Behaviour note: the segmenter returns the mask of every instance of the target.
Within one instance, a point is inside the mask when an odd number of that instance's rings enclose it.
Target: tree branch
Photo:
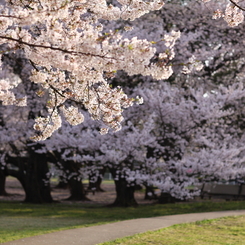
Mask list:
[[[30,47],[38,48],[42,48],[49,49],[57,51],[62,51],[60,52],[76,55],[81,55],[97,57],[101,58],[112,59],[116,59],[112,57],[107,57],[102,55],[87,53],[82,52],[78,51],[67,50],[57,47],[48,46],[39,44],[34,44],[23,41],[20,39],[18,39],[10,37],[2,36],[0,34],[0,39],[6,39],[12,41],[14,41],[20,44],[26,45]]]
[[[234,0],[228,0],[238,8],[243,11],[245,11],[245,8],[243,8],[237,4]]]

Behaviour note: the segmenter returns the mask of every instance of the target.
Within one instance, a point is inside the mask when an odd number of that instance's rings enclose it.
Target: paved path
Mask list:
[[[238,210],[236,211],[222,211],[218,212],[198,213],[189,214],[173,215],[150,218],[144,218],[124,221],[102,225],[82,228],[68,230],[56,232],[48,234],[31,237],[9,242],[3,244],[5,245],[53,245],[57,244],[62,245],[93,245],[104,242],[144,232],[151,230],[155,230],[170,226],[176,224],[192,222],[199,221],[206,219],[212,219],[226,216],[239,215],[245,215],[245,210]]]

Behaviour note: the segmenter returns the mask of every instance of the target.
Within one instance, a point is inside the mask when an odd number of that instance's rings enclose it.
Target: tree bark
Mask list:
[[[12,176],[17,178],[20,182],[25,192],[25,202],[34,203],[49,203],[53,202],[49,180],[47,176],[49,170],[45,154],[38,154],[34,151],[30,149],[28,157],[19,157],[21,156],[14,157],[8,156],[7,161],[19,169],[17,170],[8,169],[8,174]]]
[[[6,189],[5,191],[6,176],[4,173],[4,171],[0,169],[0,196],[6,196],[7,194]]]
[[[128,207],[132,206],[136,206],[138,205],[136,201],[134,196],[135,188],[134,186],[128,186],[128,184],[126,180],[121,178],[119,180],[113,181],[115,182],[116,190],[116,199],[112,205],[113,206]]]
[[[79,201],[83,201],[90,200],[86,197],[84,187],[81,180],[78,180],[74,178],[70,178],[68,181],[68,183],[70,190],[70,197],[66,199],[68,200]]]
[[[36,203],[49,203],[53,202],[49,180],[47,176],[49,170],[46,158],[47,157],[43,154],[38,154],[32,151],[30,153],[30,158],[27,167],[26,175],[24,179],[24,187],[26,194],[25,202]]]
[[[120,178],[122,177],[118,176],[117,177],[118,180],[115,180],[116,174],[116,170],[110,170],[112,174],[114,181],[116,189],[116,198],[114,202],[111,206],[123,207],[127,207],[136,206],[138,205],[135,199],[134,194],[135,190],[135,186],[129,186],[128,183],[125,178]]]

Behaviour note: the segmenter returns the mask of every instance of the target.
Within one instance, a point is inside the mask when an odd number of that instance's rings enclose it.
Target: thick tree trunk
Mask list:
[[[72,178],[68,180],[68,184],[70,189],[70,194],[71,194],[69,198],[67,198],[67,200],[80,201],[90,200],[86,197],[84,188],[82,183],[81,180],[78,180],[74,178]]]
[[[14,170],[10,169],[8,170],[8,174],[17,178],[20,182],[25,192],[25,202],[34,203],[49,203],[53,202],[49,180],[47,176],[49,170],[45,155],[35,153],[31,150],[29,158],[23,157],[14,157],[8,156],[7,161],[12,164],[18,168],[18,170]]]
[[[115,180],[116,192],[116,199],[112,205],[113,206],[128,207],[132,206],[136,206],[138,205],[136,201],[134,196],[135,188],[134,186],[128,186],[128,184],[126,180],[122,178],[119,178],[119,180]]]
[[[6,177],[3,171],[1,169],[0,172],[0,196],[6,196],[7,194],[6,190],[5,189]]]
[[[115,169],[110,169],[110,171],[114,180],[115,185],[116,189],[116,198],[114,202],[111,206],[125,207],[136,206],[138,205],[135,199],[134,194],[135,190],[135,186],[129,186],[125,178],[121,178],[119,174],[118,176],[116,172],[117,170]]]
[[[33,152],[30,157],[30,161],[27,165],[27,170],[23,185],[26,195],[25,202],[36,203],[49,203],[53,202],[49,180],[47,177],[47,172],[48,174],[49,170],[46,159],[47,158],[43,155],[37,154]]]

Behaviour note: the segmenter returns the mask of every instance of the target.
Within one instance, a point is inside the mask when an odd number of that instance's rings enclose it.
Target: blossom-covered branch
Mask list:
[[[120,6],[109,4],[104,0],[58,1],[54,0],[30,1],[26,4],[19,0],[9,1],[0,6],[0,44],[7,45],[6,51],[10,49],[15,50],[22,49],[25,55],[35,68],[31,77],[32,81],[40,85],[43,90],[38,95],[42,95],[48,90],[49,96],[47,103],[50,112],[55,110],[58,118],[62,107],[63,114],[69,111],[70,117],[76,118],[77,110],[69,109],[65,111],[61,105],[70,100],[81,103],[89,112],[92,118],[103,122],[107,129],[101,130],[105,132],[111,127],[115,132],[121,128],[120,124],[123,119],[122,114],[123,109],[132,105],[133,101],[119,88],[110,88],[105,74],[114,73],[119,70],[124,70],[130,75],[140,74],[158,79],[168,79],[172,73],[172,67],[168,62],[174,58],[174,44],[181,34],[173,32],[166,36],[166,50],[158,55],[161,61],[156,63],[151,59],[157,54],[153,43],[134,37],[130,39],[124,38],[114,30],[104,34],[101,19],[108,20],[126,19],[133,20],[152,10],[158,10],[163,6],[163,2],[159,0],[145,1],[140,0],[118,1]],[[43,140],[50,136],[51,132],[59,127],[53,125],[57,122],[49,113],[50,120],[44,119],[36,119],[35,129],[49,129],[50,133],[41,132],[34,140]],[[7,97],[7,91],[1,90],[3,102]],[[70,119],[69,121],[80,123],[81,120]]]
[[[215,19],[223,17],[226,22],[227,22],[229,26],[233,27],[238,25],[244,21],[244,14],[245,8],[244,8],[240,5],[239,0],[227,0],[228,1],[228,5],[227,3],[225,10],[219,9],[215,10],[214,13],[213,18]],[[212,0],[203,0],[203,2],[209,2]],[[222,0],[221,3],[222,4],[226,3]],[[218,2],[219,4],[219,1]]]

